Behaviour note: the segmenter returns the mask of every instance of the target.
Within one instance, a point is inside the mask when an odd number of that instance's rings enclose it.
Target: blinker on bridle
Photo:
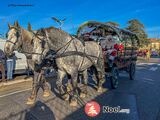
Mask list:
[[[44,50],[46,42],[44,39],[46,38],[44,36],[46,35],[42,35],[44,38],[43,39],[38,36],[39,35],[41,35],[37,33],[39,32],[35,33],[33,31],[29,31],[32,32],[33,35],[32,42],[34,38],[35,37],[41,41],[41,46]]]
[[[41,38],[37,35],[41,35],[37,33],[39,32],[34,33],[33,31],[29,31],[33,34],[32,39],[32,43],[34,39],[35,36],[39,41],[40,39],[42,50],[42,52],[40,53],[30,53],[32,54],[36,54],[40,55],[44,57],[45,55],[44,56],[45,48],[46,41],[44,40],[45,38],[44,34],[43,36],[42,34],[43,38]]]

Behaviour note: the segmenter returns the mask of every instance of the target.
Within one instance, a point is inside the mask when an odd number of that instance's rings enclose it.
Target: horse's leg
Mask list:
[[[42,80],[41,78],[42,82],[42,86],[43,92],[43,97],[49,97],[50,95],[50,90],[47,82],[44,74],[42,74]]]
[[[65,94],[64,87],[62,83],[62,81],[64,77],[66,74],[66,72],[59,70],[58,71],[58,76],[57,77],[58,79],[56,83],[57,87],[59,91],[62,96],[62,98],[66,100],[67,98],[68,100],[68,96],[69,95]]]
[[[101,73],[103,72],[99,71],[98,72],[98,86],[97,91],[101,93],[102,91],[103,93],[103,84],[105,81],[105,75]]]
[[[98,58],[98,59],[96,67],[95,65],[98,75],[98,86],[97,91],[101,93],[102,91],[103,93],[103,84],[105,81],[105,74],[104,65],[104,61],[102,57]]]
[[[85,98],[87,93],[87,85],[88,79],[88,75],[87,68],[84,72],[83,70],[83,76],[82,77],[84,82],[81,90],[80,96],[81,98]]]
[[[73,71],[75,72],[71,74],[72,84],[73,88],[72,95],[73,95],[71,99],[70,106],[77,106],[77,98],[78,96],[77,85],[78,71]]]
[[[68,78],[67,87],[66,85],[67,91],[67,92],[64,96],[66,97],[64,98],[67,102],[69,100],[69,96],[71,95],[69,95],[73,89],[73,87],[71,81],[71,76],[69,74],[67,78]]]
[[[39,81],[41,77],[41,73],[39,73],[34,71],[34,75],[33,79],[32,90],[31,95],[28,99],[26,104],[34,104],[36,99],[39,87]]]
[[[98,83],[98,74],[97,70],[95,66],[91,66],[89,72],[90,75],[95,84],[94,87],[98,87],[96,86]]]

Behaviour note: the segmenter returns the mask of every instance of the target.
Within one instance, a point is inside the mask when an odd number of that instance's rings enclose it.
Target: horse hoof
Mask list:
[[[101,87],[99,88],[98,88],[97,92],[100,93],[109,91],[108,90],[106,87],[105,89]]]
[[[80,93],[80,97],[83,98],[87,97],[86,96],[86,94],[84,93]]]
[[[48,91],[44,91],[43,93],[43,97],[49,97],[50,96],[50,92]]]
[[[102,90],[104,91],[102,92],[106,92],[110,89],[106,88]]]
[[[101,87],[97,89],[98,94],[99,93],[102,93],[103,92],[103,88]]]
[[[63,95],[62,98],[66,101],[68,101],[70,96],[67,94]]]
[[[27,100],[26,104],[29,105],[33,105],[35,103],[35,99],[30,97],[27,99]]]
[[[70,103],[71,108],[72,107],[76,107],[78,105],[76,100],[72,101]]]

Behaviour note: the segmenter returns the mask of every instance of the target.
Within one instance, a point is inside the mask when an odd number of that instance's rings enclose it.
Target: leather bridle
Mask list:
[[[21,34],[21,30],[17,29],[19,28],[14,27],[13,28],[17,30],[16,33],[16,35],[15,35],[17,39],[15,40],[17,41],[13,42],[10,40],[5,41],[11,43],[14,45],[17,45],[15,44],[19,41],[18,40],[20,36],[22,40],[22,35],[19,34]]]

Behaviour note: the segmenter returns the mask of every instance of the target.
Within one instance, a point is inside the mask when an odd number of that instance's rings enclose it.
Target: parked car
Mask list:
[[[15,51],[16,60],[14,70],[14,74],[23,74],[27,73],[27,71],[28,67],[25,55],[21,53],[19,53]],[[0,49],[4,50],[4,46],[6,41],[5,40],[0,38]]]
[[[158,53],[159,52],[153,51],[151,53],[152,58],[153,57],[159,56]]]

